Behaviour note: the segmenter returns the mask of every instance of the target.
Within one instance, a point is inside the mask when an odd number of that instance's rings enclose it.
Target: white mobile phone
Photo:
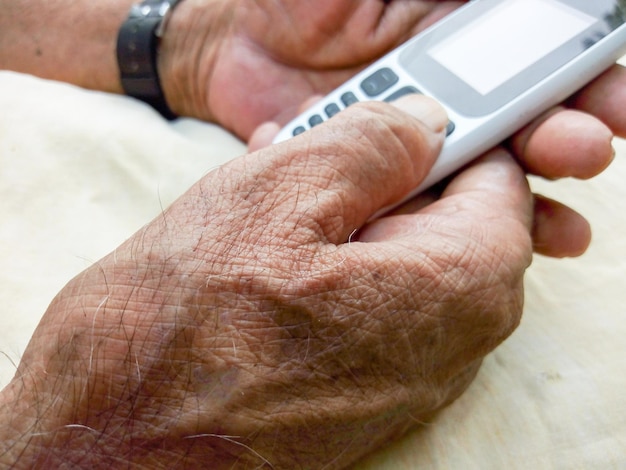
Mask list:
[[[419,92],[433,97],[445,107],[450,119],[446,141],[439,157],[427,179],[406,198],[416,194],[442,179],[484,152],[501,142],[548,108],[564,100],[613,64],[626,53],[626,0],[474,0],[394,50],[338,88],[281,130],[274,142],[286,140],[323,122],[353,103],[369,100],[391,101],[405,94]]]

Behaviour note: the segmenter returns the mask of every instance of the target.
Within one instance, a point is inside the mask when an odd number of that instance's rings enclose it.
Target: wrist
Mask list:
[[[231,23],[229,16],[234,9],[231,2],[220,0],[182,0],[171,14],[160,42],[157,64],[162,89],[167,103],[175,114],[183,116],[191,116],[208,121],[217,121],[218,119],[210,108],[209,92],[212,73],[218,58],[220,48],[223,43]]]
[[[156,64],[157,60],[159,42],[172,10],[180,0],[142,0],[131,8],[128,17],[123,23],[119,30],[116,48],[116,52],[120,73],[121,84],[126,94],[147,103],[168,119],[175,117],[165,101]]]

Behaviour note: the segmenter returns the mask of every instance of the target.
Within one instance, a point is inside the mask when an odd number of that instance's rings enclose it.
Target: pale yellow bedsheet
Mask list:
[[[358,465],[358,469],[626,469],[626,163],[626,143],[618,140],[616,161],[606,173],[590,182],[566,181],[556,185],[534,180],[533,185],[544,194],[561,199],[588,216],[594,227],[594,242],[588,253],[580,259],[558,261],[537,257],[528,274],[526,312],[520,329],[487,360],[476,382],[465,395],[430,424]],[[219,128],[187,119],[168,125],[145,106],[125,98],[86,91],[9,72],[0,72],[0,386],[8,382],[33,330],[52,297],[74,275],[112,249],[156,215],[203,174],[246,150],[242,144]]]

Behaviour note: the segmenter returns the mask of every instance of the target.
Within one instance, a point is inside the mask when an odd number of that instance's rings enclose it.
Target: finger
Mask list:
[[[491,159],[491,164],[495,163],[497,157],[486,157],[468,170],[469,174],[460,175],[443,194],[441,203],[430,200],[431,205],[421,205],[421,214],[443,214],[457,211],[459,206],[448,204],[453,201],[444,199],[452,197],[455,201],[460,194],[470,201],[469,193],[482,192],[486,198],[492,198],[487,211],[498,217],[509,217],[513,214],[528,215],[518,220],[531,232],[533,249],[537,253],[546,256],[558,258],[579,256],[585,252],[591,242],[591,229],[585,218],[568,207],[556,201],[537,195],[534,200],[534,210],[529,214],[528,193],[525,183],[516,176],[505,178],[498,176],[496,168],[488,169],[487,164]],[[382,219],[363,229],[357,238],[361,241],[381,241],[417,232],[415,220],[395,216]],[[497,190],[496,182],[509,181]],[[499,203],[505,203],[503,212],[498,210]],[[517,187],[518,191],[507,192],[507,186],[513,190]],[[514,167],[509,167],[515,174]],[[423,228],[423,221],[418,225]]]
[[[421,209],[437,201],[440,197],[441,193],[433,187],[431,187],[398,206],[387,212],[385,215],[389,216],[409,214],[417,212]]]
[[[533,214],[533,199],[523,170],[507,152],[499,148],[479,159],[453,179],[439,200],[421,209],[414,214],[385,217],[370,222],[355,239],[366,243],[355,244],[355,249],[373,246],[375,252],[388,251],[394,246],[401,248],[396,254],[418,279],[430,279],[432,283],[427,289],[436,294],[435,303],[442,309],[428,318],[445,319],[448,333],[462,335],[465,344],[474,344],[470,349],[475,353],[483,354],[509,335],[518,322],[521,311],[521,288],[524,273],[532,258],[531,234]],[[465,309],[455,310],[453,299],[457,300],[465,298]]]
[[[478,190],[480,187],[495,188],[499,187],[499,191],[487,190],[493,199],[491,203],[494,213],[498,213],[498,208],[503,203],[508,205],[508,210],[500,211],[498,217],[512,216],[516,214],[520,216],[527,215],[526,219],[518,218],[519,222],[526,226],[531,235],[534,252],[553,257],[567,257],[578,256],[584,252],[588,246],[591,238],[591,233],[589,225],[585,219],[576,212],[560,203],[541,196],[529,197],[530,189],[524,190],[527,185],[526,179],[517,179],[520,175],[508,179],[511,188],[519,188],[506,195],[506,184],[501,187],[498,183],[508,178],[498,177],[494,170],[491,177],[484,173],[485,181],[475,183],[464,173],[450,185],[443,194],[444,198],[451,193],[456,194],[459,189],[469,185],[465,190],[466,197],[468,189]],[[470,168],[467,172],[477,172],[478,168]],[[478,164],[484,166],[485,160]],[[512,203],[516,197],[517,205]]]
[[[323,95],[317,95],[317,94],[312,96],[307,99],[302,103],[300,105],[298,109],[298,113],[303,113],[314,105],[318,102],[323,98]]]
[[[510,141],[510,147],[522,166],[531,173],[550,179],[573,177],[584,179],[590,178],[602,172],[610,163],[615,155],[612,145],[613,134],[607,126],[595,117],[580,111],[556,108],[519,132]]]
[[[525,175],[518,163],[508,152],[501,148],[496,148],[480,158],[457,176],[453,178],[442,194],[442,199],[448,206],[452,200],[457,204],[463,199],[468,199],[481,207],[481,215],[486,221],[504,218],[509,222],[518,224],[519,226],[529,230],[532,224],[532,195]]]
[[[620,65],[615,65],[574,96],[569,102],[571,106],[595,116],[607,125],[617,135],[621,137],[626,137],[626,68]]]
[[[235,164],[244,164],[249,175],[254,164],[260,166],[250,184],[254,184],[256,193],[263,195],[264,206],[272,210],[271,215],[277,217],[277,204],[289,209],[288,216],[297,218],[299,226],[303,224],[303,218],[311,218],[327,240],[336,243],[343,243],[354,230],[359,227],[378,210],[401,199],[427,175],[441,148],[448,119],[442,107],[430,98],[416,95],[406,97],[391,105],[383,103],[364,103],[352,106],[329,121],[285,142],[269,147]],[[271,190],[259,191],[266,185],[272,185]]]
[[[447,243],[442,235],[441,230],[466,237],[477,235],[481,230],[492,235],[480,237],[484,243],[491,245],[494,250],[501,250],[503,246],[520,246],[522,254],[525,250],[530,251],[530,233],[533,219],[532,198],[524,173],[509,154],[501,149],[496,149],[479,159],[453,179],[442,194],[441,199],[421,208],[416,214],[384,217],[369,224],[358,234],[358,240],[367,242],[388,240],[419,235],[420,237],[436,228],[437,232],[435,236]]]
[[[248,152],[253,152],[272,144],[273,140],[281,129],[277,122],[266,122],[257,127],[252,134],[248,142]],[[298,114],[305,112],[308,109],[322,99],[322,95],[314,95],[303,102],[298,109]]]
[[[254,152],[272,144],[273,140],[280,131],[280,126],[274,122],[266,122],[257,127],[250,137],[248,144],[248,152]]]
[[[440,199],[442,194],[450,180],[450,176],[433,185],[394,208],[384,213],[385,216],[390,216],[408,214],[412,214],[435,202]]]
[[[535,212],[534,224],[532,232],[534,249],[537,253],[548,256],[558,258],[579,256],[585,252],[591,242],[591,231],[589,223],[580,215],[571,209],[556,201],[537,195],[535,199]]]

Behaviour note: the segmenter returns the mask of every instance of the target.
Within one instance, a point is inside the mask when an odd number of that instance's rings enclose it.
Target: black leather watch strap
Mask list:
[[[117,58],[120,71],[121,84],[126,94],[141,100],[151,105],[164,116],[169,119],[176,117],[167,104],[161,86],[157,66],[157,60],[159,40],[168,14],[180,0],[143,0],[142,2],[133,6],[126,21],[122,25],[119,32],[117,42]]]

